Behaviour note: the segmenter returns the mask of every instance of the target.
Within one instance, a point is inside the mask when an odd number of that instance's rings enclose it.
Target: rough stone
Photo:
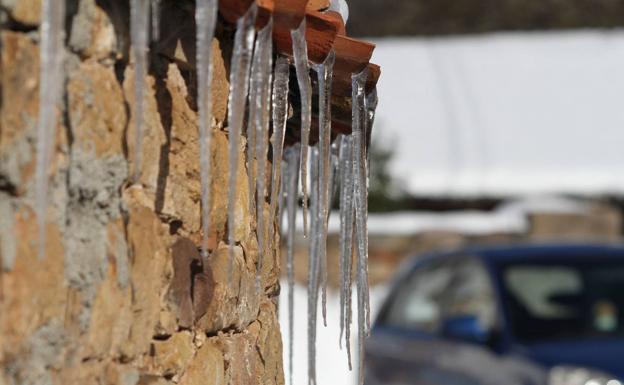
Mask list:
[[[228,379],[250,379],[254,383],[281,384],[281,343],[274,296],[278,293],[279,262],[276,250],[267,250],[260,287],[255,286],[258,249],[253,216],[249,209],[244,137],[241,141],[236,195],[237,219],[233,229],[227,227],[229,133],[224,129],[228,92],[228,71],[233,35],[220,25],[214,42],[212,189],[210,257],[200,260],[197,246],[201,238],[199,159],[193,41],[193,1],[163,2],[168,9],[162,39],[153,45],[156,50],[146,81],[142,174],[139,183],[131,184],[128,179],[134,163],[134,65],[128,62],[128,3],[84,0],[69,3],[63,104],[59,107],[57,135],[49,168],[50,182],[46,230],[45,258],[39,260],[37,219],[33,209],[36,131],[39,97],[39,37],[34,28],[39,22],[40,0],[0,0],[0,13],[18,29],[0,31],[0,385],[27,384],[95,384],[108,385],[225,384]],[[235,235],[233,274],[229,278],[228,230]],[[244,372],[238,362],[249,363]],[[181,24],[186,33],[175,32]],[[268,218],[266,227],[276,222]]]
[[[78,3],[78,9],[72,20],[71,32],[68,44],[71,49],[82,57],[88,58],[91,57],[98,60],[119,58],[121,53],[117,52],[118,43],[113,24],[108,15],[104,10],[96,5],[96,0],[83,0]]]
[[[181,378],[179,384],[182,385],[216,385],[225,384],[225,367],[223,353],[216,344],[217,337],[211,339],[198,350],[196,355]]]
[[[153,357],[154,372],[164,376],[172,376],[181,373],[190,363],[197,352],[193,343],[193,337],[189,331],[183,331],[173,335],[165,341],[153,341]]]
[[[35,168],[34,145],[35,147],[36,118],[39,106],[39,89],[38,84],[39,58],[36,44],[26,35],[9,31],[2,31],[0,44],[1,50],[1,69],[0,74],[2,101],[0,108],[0,185],[19,194],[25,193],[27,184],[34,175]]]
[[[0,6],[6,10],[14,21],[27,26],[36,26],[40,23],[41,17],[41,7],[42,3],[41,0],[0,0]]]

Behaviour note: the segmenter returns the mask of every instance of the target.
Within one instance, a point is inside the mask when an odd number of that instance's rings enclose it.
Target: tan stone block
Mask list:
[[[221,351],[216,345],[216,338],[210,338],[197,352],[194,358],[180,379],[179,385],[215,385],[226,384],[225,377],[225,367],[223,355]]]
[[[229,181],[230,172],[228,158],[229,157],[228,150],[229,149],[227,137],[221,132],[217,131],[214,135],[212,157],[213,155],[212,180],[212,195],[213,199],[212,210],[212,222],[219,234],[225,230],[227,224]],[[245,158],[245,149],[246,143],[244,137],[241,136],[239,152],[238,168],[237,173],[237,185],[235,197],[235,219],[234,237],[237,242],[240,242],[248,237],[251,230],[251,221],[249,207],[249,192]]]
[[[190,332],[186,331],[182,331],[173,335],[168,339],[164,341],[153,341],[153,370],[160,375],[170,375],[174,376],[182,372],[192,360],[195,355],[195,347],[193,343],[193,338]]]
[[[284,383],[283,376],[282,348],[281,332],[280,334],[279,323],[277,317],[275,304],[269,301],[264,301],[261,305],[257,323],[261,326],[256,333],[256,344],[263,360],[262,384],[271,385],[281,385]]]
[[[231,59],[224,57],[228,53],[223,48],[225,42],[213,38],[212,46],[213,52],[213,75],[212,86],[213,116],[219,122],[224,122],[226,118],[227,108],[229,93],[229,84],[228,71],[225,64]]]
[[[128,284],[128,266],[121,266],[120,259],[127,259],[126,249],[117,247],[120,241],[125,247],[125,242],[118,238],[123,237],[123,223],[119,220],[108,225],[109,243],[107,249],[109,267],[106,278],[99,287],[97,294],[92,306],[91,320],[87,334],[86,351],[82,356],[95,357],[118,357],[122,346],[128,338],[133,318],[131,311],[132,307],[132,293],[131,288]],[[120,253],[123,255],[115,255]]]
[[[83,0],[78,2],[78,10],[72,19],[72,23],[71,34],[69,38],[69,46],[83,58],[93,58],[99,60],[108,58],[112,59],[121,57],[121,53],[117,52],[118,40],[113,22],[105,11],[97,5],[95,0]]]
[[[123,97],[123,92],[112,69],[103,66],[95,62],[84,62],[79,65],[78,69],[70,74],[67,87],[68,93],[68,112],[74,138],[74,144],[83,146],[82,150],[86,152],[94,151],[97,157],[119,154],[123,155],[123,134],[128,119]]]
[[[32,334],[43,325],[55,321],[63,320],[65,312],[65,302],[67,294],[63,277],[64,265],[64,249],[62,236],[56,224],[48,224],[45,252],[45,258],[40,260],[38,256],[38,228],[35,215],[28,207],[24,206],[15,213],[15,234],[17,255],[14,266],[10,271],[1,273],[0,280],[2,299],[0,303],[0,333],[3,339],[0,349],[4,350],[4,354],[15,353]]]
[[[143,137],[141,149],[141,172],[140,183],[143,187],[146,195],[152,202],[150,207],[154,208],[160,186],[160,181],[164,176],[160,174],[167,171],[161,169],[162,162],[167,155],[167,139],[155,94],[155,78],[150,75],[145,78],[145,106],[143,120]],[[134,172],[135,150],[135,139],[136,117],[134,113],[135,97],[134,90],[135,82],[133,66],[128,66],[125,72],[123,88],[125,99],[128,104],[130,117],[127,128],[126,139],[128,153],[129,169],[132,176]]]
[[[182,221],[184,230],[188,233],[194,233],[200,230],[200,211],[199,154],[199,144],[196,112],[192,110],[188,103],[189,94],[185,81],[176,64],[169,64],[167,74],[167,79],[165,84],[169,108],[165,110],[161,109],[161,116],[168,125],[164,130],[169,133],[167,152],[167,166],[168,172],[165,176],[164,187],[164,201],[161,208],[157,207],[159,211],[168,216]]]
[[[42,0],[16,0],[13,8],[11,11],[11,15],[13,19],[20,23],[28,25],[33,26],[40,24],[41,18],[41,14]]]
[[[172,268],[167,245],[168,238],[166,233],[166,229],[155,214],[148,208],[131,204],[127,229],[129,247],[132,252],[132,270],[131,274],[132,290],[132,312],[133,316],[130,334],[123,347],[123,355],[129,358],[148,351],[153,337],[156,333],[163,299],[167,291]]]
[[[25,192],[28,181],[34,176],[35,168],[34,143],[39,105],[39,57],[37,45],[24,34],[6,31],[2,31],[0,46],[2,51],[0,58],[1,62],[0,77],[1,90],[3,103],[0,103],[0,173],[12,184],[20,195]]]
[[[204,274],[208,275],[213,287],[209,290],[198,287],[194,298],[199,298],[204,293],[212,293],[210,297],[204,300],[209,304],[204,314],[196,312],[196,317],[201,317],[196,326],[208,333],[231,328],[242,329],[257,317],[259,302],[259,292],[256,287],[255,269],[250,271],[245,268],[243,250],[238,246],[234,248],[234,258],[231,280],[228,273],[230,256],[228,246],[222,243],[216,251],[210,256],[208,265],[204,267]]]
[[[218,343],[227,364],[225,375],[226,383],[239,384],[265,384],[261,381],[263,372],[262,363],[263,357],[260,356],[256,346],[256,337],[253,332],[246,331],[233,334],[219,334]],[[256,322],[248,328],[259,327]]]

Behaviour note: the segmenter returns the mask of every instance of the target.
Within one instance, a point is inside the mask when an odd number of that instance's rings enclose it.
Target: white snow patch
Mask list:
[[[441,212],[409,211],[389,213],[372,213],[368,215],[368,230],[370,235],[408,236],[426,232],[440,231],[453,232],[468,235],[485,235],[495,233],[525,233],[529,228],[528,216],[535,213],[554,214],[580,214],[587,213],[591,208],[588,204],[576,199],[553,196],[531,196],[526,198],[511,200],[490,211],[467,210],[463,211]],[[340,213],[335,211],[330,214],[328,233],[333,234],[339,234],[340,228]],[[297,214],[297,231],[299,235],[303,234],[303,222],[301,210]],[[288,224],[284,223],[283,233],[287,234]]]
[[[376,39],[377,48],[372,60],[381,65],[383,72],[378,85],[380,101],[377,116],[376,141],[394,143],[396,156],[391,165],[393,174],[403,179],[409,191],[416,194],[479,195],[488,193],[506,195],[572,193],[583,194],[624,193],[624,181],[620,173],[624,166],[621,145],[624,141],[624,110],[621,106],[621,97],[624,92],[624,72],[620,69],[624,59],[624,30],[600,31],[585,30],[574,32],[494,34],[468,37],[427,39],[409,38]]]
[[[317,384],[324,385],[343,384],[347,385],[356,383],[357,377],[355,370],[351,373],[348,368],[346,350],[340,350],[338,343],[340,331],[339,323],[340,303],[338,291],[329,290],[327,301],[328,326],[324,327],[321,322],[317,322]],[[307,384],[307,288],[297,284],[295,288],[294,331],[294,344],[295,348],[293,370],[293,384]],[[279,297],[279,316],[284,344],[288,339],[287,293],[285,289]],[[385,285],[371,287],[370,291],[371,309],[371,316],[373,320],[388,290]],[[354,366],[357,361],[355,354],[357,354],[357,335],[354,323],[352,327],[352,351],[354,355]],[[289,379],[288,365],[284,365],[285,379]],[[288,351],[284,348],[284,362],[288,363]],[[287,289],[287,283],[284,279],[280,285]],[[353,290],[353,300],[355,305],[355,290]]]

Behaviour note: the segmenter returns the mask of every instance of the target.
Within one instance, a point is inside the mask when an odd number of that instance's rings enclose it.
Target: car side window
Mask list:
[[[478,258],[466,257],[465,258],[457,259],[452,268],[453,272],[453,277],[452,281],[444,292],[444,297],[440,306],[443,312],[444,319],[466,316],[473,316],[477,318],[482,326],[488,329],[494,328],[496,321],[496,308],[495,295],[493,290],[488,272],[483,264]]]
[[[433,333],[439,331],[443,320],[467,315],[476,316],[484,327],[492,327],[496,321],[496,313],[494,295],[486,269],[477,258],[453,258],[425,266],[417,270],[402,283],[386,312],[384,319],[385,325],[407,329]]]
[[[439,329],[442,311],[439,300],[452,280],[452,271],[447,264],[433,263],[417,270],[403,282],[402,286],[398,290],[386,314],[385,323],[389,326],[426,332],[433,332]]]

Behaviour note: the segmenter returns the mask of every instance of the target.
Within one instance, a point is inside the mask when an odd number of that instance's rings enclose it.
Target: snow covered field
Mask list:
[[[340,332],[339,323],[340,306],[338,291],[328,291],[327,313],[328,319],[328,326],[324,327],[320,317],[317,326],[317,377],[319,385],[350,385],[355,384],[357,377],[356,368],[356,357],[354,354],[354,371],[350,372],[348,368],[346,350],[339,350],[338,340]],[[293,385],[307,384],[307,288],[296,284],[295,289],[295,308],[294,315],[295,319],[294,342],[295,349],[294,356]],[[288,291],[287,281],[283,280],[279,306],[279,318],[281,326],[284,352],[284,372],[287,385],[289,376],[288,367],[288,307],[287,303]],[[375,316],[381,302],[385,296],[386,286],[371,287],[371,315]],[[357,333],[353,327],[352,332],[353,338],[352,351],[356,353]]]
[[[379,84],[380,103],[377,111],[376,142],[392,144],[397,149],[391,172],[403,179],[409,191],[418,194],[512,194],[569,192],[583,194],[624,191],[622,144],[624,140],[624,109],[621,104],[624,93],[624,31],[586,31],[576,32],[499,34],[445,39],[378,39],[373,61],[381,65],[383,72]]]

